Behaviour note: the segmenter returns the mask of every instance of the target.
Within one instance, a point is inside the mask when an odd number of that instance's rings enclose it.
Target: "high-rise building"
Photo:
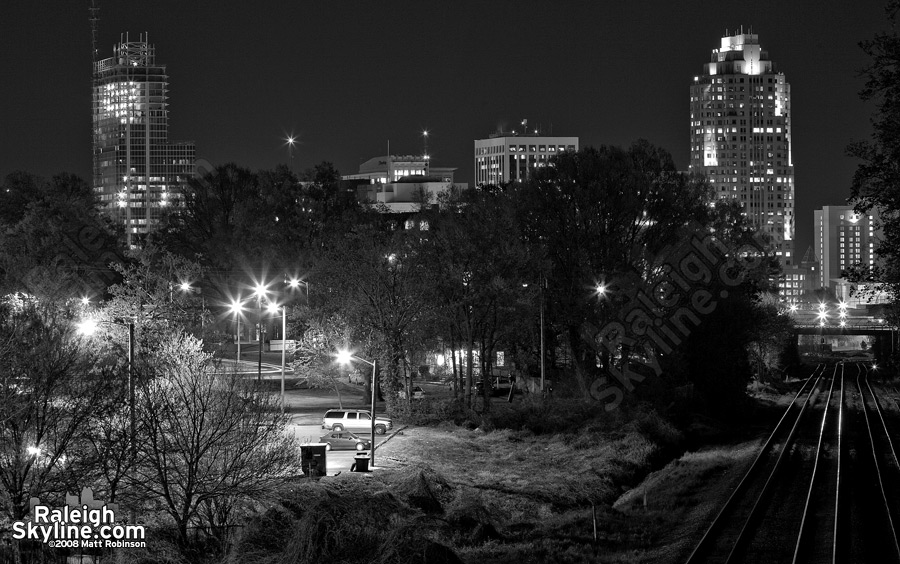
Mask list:
[[[553,156],[564,151],[578,151],[579,137],[563,137],[545,136],[538,133],[520,133],[499,131],[488,138],[474,141],[475,175],[475,185],[498,184],[527,179],[530,169],[545,166]]]
[[[842,206],[824,206],[821,210],[814,210],[814,248],[821,265],[817,282],[817,287],[835,290],[840,286],[846,270],[856,265],[871,267],[876,265],[875,247],[882,234],[876,213],[872,210],[867,214],[859,214],[854,211],[852,206]]]
[[[113,48],[113,57],[95,61],[93,71],[93,187],[99,198],[104,211],[126,226],[129,247],[135,243],[134,236],[147,233],[157,224],[163,210],[169,206],[178,205],[179,187],[183,187],[194,173],[195,147],[193,142],[170,143],[168,139],[168,104],[167,99],[168,79],[165,65],[156,64],[155,48],[143,35],[138,42],[129,42],[127,35]]]
[[[794,169],[792,157],[790,86],[760,45],[756,34],[742,33],[723,37],[719,48],[713,50],[710,63],[705,63],[703,73],[694,77],[690,92],[690,107],[691,171],[705,174],[714,188],[717,197],[739,201],[746,215],[760,231],[768,234],[783,265],[797,264],[794,254]]]

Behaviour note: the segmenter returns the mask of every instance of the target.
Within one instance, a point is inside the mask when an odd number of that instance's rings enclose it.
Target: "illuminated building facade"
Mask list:
[[[821,264],[817,286],[835,290],[840,284],[845,270],[855,265],[872,267],[876,265],[875,249],[882,233],[878,225],[878,217],[874,210],[866,214],[856,214],[851,206],[824,206],[821,210],[814,210],[814,242],[815,252]]]
[[[168,139],[167,67],[155,63],[155,48],[142,35],[139,42],[129,42],[126,36],[113,50],[113,57],[95,61],[93,72],[92,128],[93,136],[93,187],[99,198],[103,209],[117,221],[125,225],[129,246],[135,244],[134,236],[146,233],[156,225],[164,209],[178,204],[179,186],[184,186],[194,173],[195,149],[193,142],[170,143]]]
[[[447,191],[454,185],[454,176],[456,168],[440,167],[432,167],[428,155],[389,155],[372,158],[360,165],[358,174],[342,175],[342,183],[354,187],[358,198],[362,202],[379,206],[379,209],[393,213],[412,213],[418,211],[424,202],[436,203],[438,196]]]
[[[512,181],[526,180],[532,168],[545,166],[553,156],[564,151],[578,151],[579,137],[558,137],[527,133],[505,132],[501,131],[490,135],[488,139],[474,140],[475,178],[475,185],[498,185]]]
[[[426,177],[437,177],[442,181],[453,183],[456,168],[432,167],[430,159],[427,155],[386,155],[372,158],[361,164],[358,173],[341,176],[345,180],[365,180],[372,184],[380,183],[384,184],[394,182],[402,178],[419,176]]]
[[[703,74],[694,77],[690,92],[690,107],[691,171],[705,174],[714,188],[717,197],[739,201],[746,215],[760,231],[769,235],[782,265],[796,264],[793,247],[795,224],[794,196],[795,192],[792,153],[790,86],[760,45],[756,34],[740,33],[723,37],[719,48],[712,51],[711,61],[705,64]]]

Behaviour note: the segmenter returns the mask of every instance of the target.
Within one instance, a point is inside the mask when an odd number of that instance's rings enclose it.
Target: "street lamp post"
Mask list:
[[[237,334],[236,336],[237,346],[235,370],[237,373],[240,362],[241,328],[240,323],[241,313],[243,308],[240,300],[236,300],[232,302],[231,309],[235,313]]]
[[[258,361],[258,375],[257,380],[261,382],[261,370],[263,342],[262,301],[267,292],[267,286],[263,284],[257,284],[256,289],[258,320],[258,340],[259,344]]]
[[[286,354],[286,305],[279,306],[273,303],[269,305],[269,312],[275,315],[280,307],[282,314],[282,326],[281,341],[282,345],[281,374],[281,408],[282,416],[285,412],[285,376]]]
[[[105,321],[85,320],[79,324],[79,330],[82,334],[89,335],[95,332],[98,324],[101,323],[116,325],[128,328],[128,343],[127,350],[128,362],[127,379],[129,403],[129,420],[131,444],[132,463],[136,454],[136,420],[135,397],[134,356],[135,347],[134,322],[130,321],[126,323],[113,321]]]
[[[375,407],[377,384],[377,378],[376,365],[377,361],[369,361],[354,355],[345,350],[338,353],[338,361],[343,364],[349,364],[351,360],[357,360],[368,364],[372,366],[371,391],[371,408],[370,419],[371,427],[370,431],[371,435],[371,466],[375,467],[375,451],[376,447],[375,440]]]
[[[544,301],[544,278],[541,272],[539,292],[540,308],[540,354],[541,358],[540,365],[540,372],[541,376],[540,389],[543,397],[545,386],[545,337],[545,315],[544,310],[545,306]]]

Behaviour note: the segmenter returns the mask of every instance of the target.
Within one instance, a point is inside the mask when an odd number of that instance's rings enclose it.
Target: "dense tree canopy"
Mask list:
[[[863,100],[875,102],[877,112],[872,120],[873,132],[871,140],[855,142],[847,148],[849,155],[861,161],[853,179],[851,200],[859,212],[866,213],[873,209],[878,211],[884,234],[876,249],[881,265],[872,273],[866,268],[858,269],[852,274],[857,278],[880,282],[896,301],[900,287],[900,69],[900,36],[896,27],[900,2],[892,0],[885,9],[891,29],[878,34],[872,39],[862,42],[861,47],[872,61],[865,70],[866,84],[860,95]]]
[[[15,172],[8,175],[0,186],[0,295],[11,292],[20,292],[47,297],[102,296],[108,286],[118,279],[111,265],[122,260],[115,231],[111,223],[100,214],[96,198],[88,184],[78,177],[63,173],[48,180],[23,172]]]

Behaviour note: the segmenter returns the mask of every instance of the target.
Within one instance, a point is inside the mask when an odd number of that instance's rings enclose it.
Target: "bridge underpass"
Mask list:
[[[856,350],[874,353],[875,357],[884,359],[892,355],[897,346],[897,327],[881,323],[846,323],[842,326],[835,324],[801,324],[794,325],[793,335],[794,343],[800,349],[812,347],[817,351],[831,351],[835,352]],[[841,337],[864,337],[864,339],[845,339]],[[861,345],[864,340],[865,346]]]

